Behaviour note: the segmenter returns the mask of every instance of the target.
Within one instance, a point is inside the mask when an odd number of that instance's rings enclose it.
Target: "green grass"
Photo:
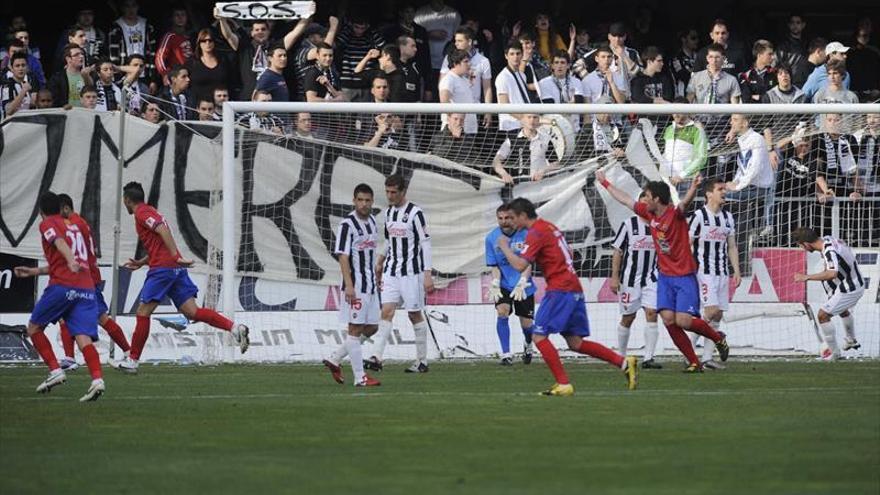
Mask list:
[[[876,361],[828,363],[804,362],[734,362],[724,371],[695,376],[680,374],[678,364],[642,373],[639,391],[627,392],[620,372],[598,364],[566,363],[577,392],[570,398],[542,398],[535,394],[551,382],[548,369],[539,361],[528,367],[502,368],[493,363],[435,363],[427,375],[406,375],[396,365],[377,375],[384,385],[364,391],[334,384],[323,368],[315,366],[245,366],[199,367],[143,366],[139,376],[124,376],[108,369],[108,392],[98,403],[80,404],[76,400],[87,389],[88,373],[80,369],[48,396],[37,396],[32,390],[46,375],[43,367],[0,368],[0,493],[144,493],[189,494],[199,493],[408,494],[448,493],[757,494],[880,493],[880,364]]]

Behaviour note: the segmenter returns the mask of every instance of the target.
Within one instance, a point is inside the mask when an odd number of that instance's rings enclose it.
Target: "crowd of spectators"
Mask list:
[[[539,10],[519,22],[504,11],[491,29],[477,17],[464,15],[442,0],[399,7],[396,22],[373,26],[370,12],[356,9],[320,20],[313,16],[293,21],[240,21],[206,12],[195,14],[183,6],[171,7],[165,20],[142,17],[138,0],[120,0],[115,20],[108,26],[96,26],[96,10],[82,6],[58,41],[56,54],[39,53],[24,16],[12,18],[0,56],[0,118],[33,109],[82,107],[114,112],[127,100],[125,111],[156,124],[164,120],[220,121],[226,100],[331,102],[574,103],[870,103],[880,98],[880,54],[869,18],[860,19],[847,39],[806,38],[806,18],[796,13],[788,16],[784,35],[776,39],[730,35],[736,27],[721,19],[677,32],[676,51],[659,47],[644,16],[598,25],[567,23]],[[814,196],[823,203],[828,197],[878,195],[880,116],[862,117],[857,129],[835,114],[818,117],[801,139],[774,132],[772,121],[751,125],[749,118],[676,115],[654,120],[661,149],[660,169],[681,192],[698,172],[726,178],[732,196],[744,200],[763,198],[767,226],[775,194]],[[306,113],[288,117],[263,112],[237,116],[239,125],[281,134],[336,140],[362,145],[427,152],[480,166],[506,181],[538,180],[561,166],[546,133],[538,131],[543,119],[536,114],[450,114],[438,119],[386,114],[353,116],[335,120]],[[636,116],[564,115],[576,137],[576,160],[601,155],[622,157]]]

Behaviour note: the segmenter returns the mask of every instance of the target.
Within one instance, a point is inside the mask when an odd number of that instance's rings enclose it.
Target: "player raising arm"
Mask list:
[[[516,229],[528,229],[525,243],[519,256],[511,249],[507,236],[498,236],[497,244],[512,267],[523,273],[535,261],[544,273],[547,284],[547,291],[537,313],[532,333],[534,342],[557,381],[544,395],[559,396],[569,396],[574,394],[574,388],[570,383],[556,348],[549,339],[550,334],[559,333],[565,338],[571,350],[603,360],[623,370],[630,390],[636,389],[638,369],[636,357],[624,357],[601,344],[587,340],[590,332],[583,289],[572,265],[572,255],[563,235],[555,225],[537,217],[535,205],[525,198],[515,198],[509,205]]]
[[[212,309],[200,308],[194,300],[199,290],[189,278],[186,268],[193,265],[193,261],[183,258],[177,247],[164,217],[144,201],[144,190],[139,182],[129,182],[123,189],[123,201],[128,213],[134,215],[137,234],[148,254],[139,260],[131,259],[124,265],[134,271],[145,265],[150,267],[141,292],[140,303],[136,312],[136,325],[129,356],[119,364],[119,369],[129,373],[137,373],[139,361],[150,332],[150,316],[165,297],[169,297],[181,313],[191,321],[205,322],[216,328],[231,332],[243,354],[249,346],[249,328],[243,324],[237,324]]]
[[[338,256],[338,260],[343,278],[342,290],[343,294],[339,312],[340,322],[348,326],[348,335],[342,345],[327,359],[322,362],[330,371],[335,381],[342,384],[344,380],[340,363],[345,356],[349,355],[354,378],[354,387],[380,386],[380,382],[365,374],[362,352],[362,342],[377,331],[380,309],[378,289],[374,269],[378,239],[378,230],[376,221],[372,213],[374,194],[372,188],[368,184],[360,183],[354,188],[353,201],[355,210],[342,219],[337,232],[334,251]]]
[[[63,318],[80,348],[91,374],[92,382],[86,394],[80,398],[81,402],[96,400],[106,391],[98,353],[92,342],[98,341],[97,326],[97,313],[94,284],[87,267],[88,259],[86,239],[75,224],[66,224],[61,216],[61,202],[58,196],[51,192],[45,192],[40,196],[39,204],[42,221],[39,226],[43,251],[49,265],[37,268],[19,266],[14,269],[15,275],[21,278],[48,274],[50,278],[48,285],[34,308],[26,329],[35,348],[50,370],[49,376],[35,390],[40,393],[50,392],[52,388],[65,382],[66,375],[59,365],[51,345],[43,332],[46,326]]]
[[[855,306],[866,290],[867,280],[862,276],[853,252],[843,241],[831,236],[820,237],[814,229],[801,227],[792,232],[792,239],[803,249],[808,252],[821,252],[826,269],[815,274],[794,273],[795,282],[821,281],[828,297],[820,309],[817,316],[827,347],[823,352],[823,358],[829,360],[839,359],[841,352],[836,340],[836,332],[831,317],[839,316],[843,322],[846,335],[843,350],[859,349],[860,345],[856,339],[853,316],[849,310]]]
[[[665,182],[651,181],[645,187],[645,202],[636,202],[625,192],[611,185],[602,170],[596,173],[596,181],[608,190],[611,196],[649,222],[658,258],[659,272],[657,290],[657,308],[674,343],[689,362],[686,372],[702,372],[702,366],[694,351],[692,344],[683,329],[697,333],[712,340],[719,352],[722,362],[727,360],[729,349],[724,333],[715,330],[699,317],[699,301],[696,276],[697,266],[690,249],[687,221],[684,212],[693,199],[702,180],[698,175],[692,182],[685,196],[677,206],[672,206],[669,187]]]

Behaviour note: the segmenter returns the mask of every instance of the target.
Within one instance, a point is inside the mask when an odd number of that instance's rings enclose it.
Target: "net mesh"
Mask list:
[[[236,230],[234,234],[236,250],[234,285],[238,319],[251,325],[253,346],[246,359],[320,361],[344,342],[346,326],[338,317],[341,275],[332,247],[340,220],[352,210],[352,191],[358,183],[368,183],[375,192],[374,212],[381,227],[385,205],[384,178],[399,172],[409,181],[408,199],[423,208],[432,238],[436,291],[427,296],[427,313],[434,339],[429,357],[493,357],[500,352],[495,330],[495,311],[487,294],[491,280],[484,259],[486,235],[496,227],[495,210],[500,204],[520,195],[535,202],[540,216],[556,224],[565,233],[588,298],[592,338],[617,348],[618,298],[609,288],[615,231],[632,213],[595,185],[595,171],[602,168],[613,182],[636,197],[646,180],[666,180],[677,202],[695,175],[733,181],[752,155],[767,154],[772,162],[772,188],[755,195],[729,193],[725,206],[735,218],[742,284],[730,287],[731,305],[722,323],[737,354],[814,354],[820,345],[812,315],[826,297],[820,285],[794,282],[792,273],[819,271],[820,256],[801,251],[791,240],[791,231],[800,226],[814,227],[823,235],[836,235],[853,248],[864,272],[877,271],[880,218],[876,139],[880,132],[880,114],[729,115],[562,115],[545,105],[543,113],[492,117],[488,129],[480,115],[477,134],[463,133],[468,115],[450,114],[443,128],[439,114],[339,113],[236,113],[236,191],[224,191],[224,201],[236,198]],[[880,354],[878,314],[866,303],[874,303],[876,289],[854,310],[865,353]],[[398,311],[385,358],[413,358],[413,332],[404,312]],[[645,322],[640,313],[633,327],[628,351],[639,355]],[[671,340],[661,331],[658,354],[677,354]],[[511,318],[513,350],[522,344],[518,320]],[[518,129],[499,131],[498,121],[509,122],[515,118]],[[537,270],[538,304],[544,295],[544,281]],[[704,205],[700,193],[688,213]]]

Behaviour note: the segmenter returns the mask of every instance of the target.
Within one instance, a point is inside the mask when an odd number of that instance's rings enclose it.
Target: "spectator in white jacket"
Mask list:
[[[774,200],[774,172],[771,165],[768,146],[763,136],[752,129],[747,115],[733,114],[730,119],[731,131],[736,138],[740,150],[736,158],[737,168],[733,180],[727,183],[727,190],[726,199],[733,201],[752,201],[759,198],[764,202],[764,230],[769,234],[772,230],[772,211]],[[754,227],[754,224],[749,222],[747,217],[746,222],[747,227]],[[753,207],[746,211],[756,211]]]

